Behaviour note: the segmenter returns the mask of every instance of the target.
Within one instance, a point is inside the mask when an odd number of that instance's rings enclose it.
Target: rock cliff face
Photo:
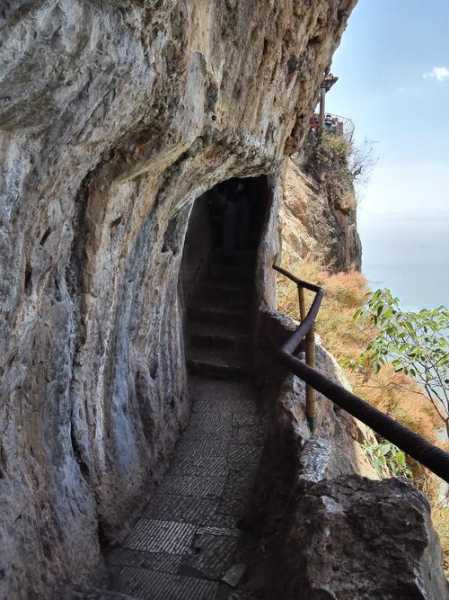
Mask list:
[[[291,514],[286,522],[288,526],[281,534],[284,538],[284,547],[278,564],[282,564],[275,586],[276,596],[291,600],[296,600],[302,592],[313,600],[340,599],[368,600],[374,598],[385,600],[442,600],[448,598],[448,586],[441,569],[442,556],[430,519],[430,509],[424,497],[405,481],[396,479],[372,481],[352,475],[318,482],[302,481],[298,489],[295,515]],[[298,544],[298,540],[307,540],[307,544]]]
[[[67,579],[82,580],[99,560],[99,540],[111,538],[146,484],[156,481],[166,466],[178,434],[188,417],[181,305],[178,292],[178,276],[187,221],[194,199],[217,182],[235,176],[277,173],[285,149],[293,153],[301,143],[323,72],[336,46],[355,0],[192,0],[128,0],[105,2],[99,0],[5,1],[0,10],[0,171],[0,375],[1,379],[0,502],[0,598],[51,598],[55,589]]]
[[[313,258],[322,262],[323,266],[333,272],[343,271],[361,268],[362,249],[357,229],[357,208],[354,190],[348,189],[345,194],[331,196],[325,186],[303,172],[293,160],[288,159],[283,170],[283,200],[280,214],[286,251],[303,258]]]

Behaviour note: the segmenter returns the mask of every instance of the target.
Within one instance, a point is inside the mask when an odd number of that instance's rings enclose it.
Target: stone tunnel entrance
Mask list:
[[[190,371],[196,374],[201,373],[221,378],[236,377],[250,372],[249,341],[251,333],[252,311],[256,259],[264,222],[270,205],[271,194],[266,177],[240,179],[234,178],[219,184],[197,199],[191,213],[185,242],[181,272],[183,297],[186,310],[186,324],[185,328],[186,352]]]
[[[184,247],[181,273],[183,296],[188,301],[206,270],[213,262],[218,260],[230,266],[237,266],[245,254],[255,254],[259,245],[262,228],[270,202],[271,192],[265,176],[250,178],[233,178],[216,185],[196,200],[190,216]]]

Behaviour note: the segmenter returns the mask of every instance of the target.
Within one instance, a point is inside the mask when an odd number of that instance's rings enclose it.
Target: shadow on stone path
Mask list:
[[[191,377],[192,409],[190,424],[179,440],[172,465],[156,493],[121,546],[112,551],[107,558],[112,578],[113,590],[143,600],[251,600],[259,597],[243,590],[245,577],[245,536],[239,528],[240,519],[244,516],[251,494],[263,445],[262,419],[258,413],[254,389],[248,379],[223,381],[197,377]]]

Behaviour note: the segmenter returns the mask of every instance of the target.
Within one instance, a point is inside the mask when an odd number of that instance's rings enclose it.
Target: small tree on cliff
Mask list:
[[[417,312],[404,311],[400,308],[399,301],[387,288],[373,293],[365,306],[356,312],[356,318],[365,319],[374,324],[378,332],[361,357],[359,362],[364,366],[369,366],[377,372],[386,363],[392,364],[397,372],[402,372],[413,377],[424,390],[425,394],[432,403],[445,425],[447,436],[449,434],[449,310],[443,306],[433,309],[424,309]]]
[[[366,183],[370,173],[376,162],[372,143],[366,140],[362,144],[358,145],[342,136],[331,132],[324,131],[319,135],[309,135],[305,145],[303,165],[304,170],[316,179],[324,183],[330,196],[340,196],[348,189],[352,190],[354,185]]]

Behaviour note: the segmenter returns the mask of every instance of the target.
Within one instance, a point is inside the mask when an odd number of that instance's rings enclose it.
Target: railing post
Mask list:
[[[310,430],[313,434],[315,417],[316,393],[314,389],[310,385],[306,384],[306,415]],[[306,364],[314,369],[315,365],[315,352],[314,329],[313,326],[311,330],[307,335],[305,341],[306,346],[305,353]],[[306,313],[304,288],[298,284],[297,287],[301,322],[305,319]]]
[[[300,285],[298,283],[297,287],[300,313],[300,317],[301,323],[305,318],[306,313],[305,310],[305,301],[304,288]]]
[[[310,430],[313,434],[315,423],[316,401],[316,392],[314,388],[307,384],[306,387],[306,414]],[[306,363],[310,368],[315,368],[315,343],[314,326],[306,336]]]

